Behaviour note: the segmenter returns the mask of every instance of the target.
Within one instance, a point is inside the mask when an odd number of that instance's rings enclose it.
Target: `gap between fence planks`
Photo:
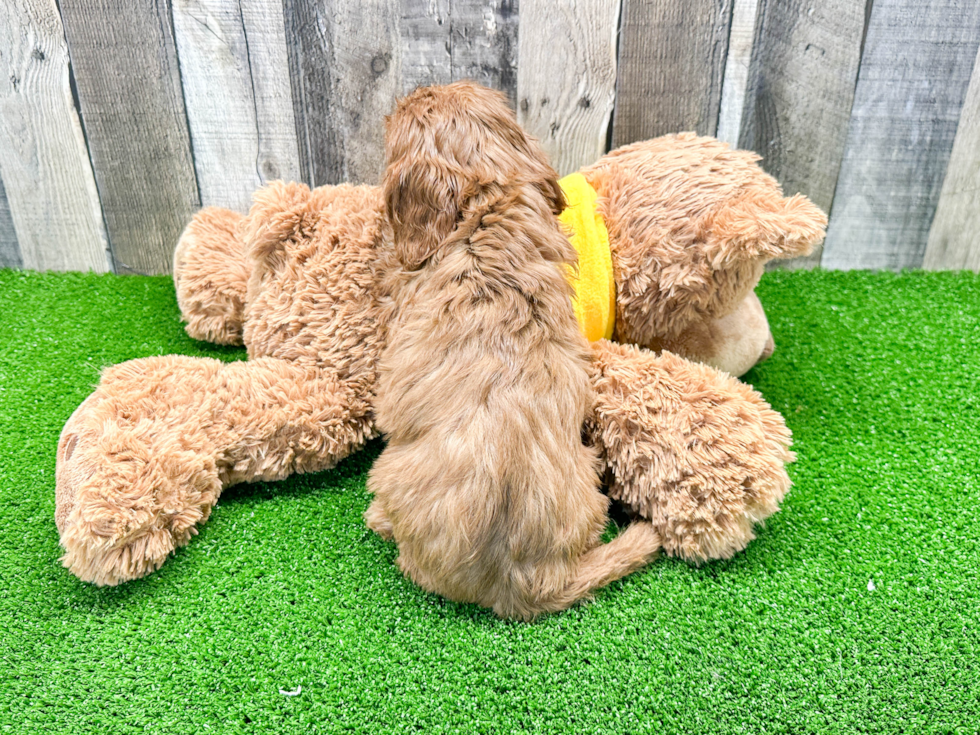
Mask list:
[[[980,3],[955,0],[933,0],[926,6],[919,0],[874,0],[850,122],[845,154],[837,185],[822,265],[829,268],[899,269],[920,266],[980,39]]]
[[[844,151],[859,65],[868,0],[824,0],[817,4],[809,0],[759,0],[757,27],[739,141],[740,147],[756,151],[763,157],[762,167],[780,181],[786,194],[804,193],[826,212],[831,209]],[[812,255],[790,261],[775,261],[783,267],[815,267],[822,260],[819,246]]]
[[[453,80],[468,79],[504,92],[512,106],[516,106],[517,96],[518,29],[518,0],[451,0],[451,37],[450,42]]]
[[[196,171],[202,206],[217,205],[244,212],[249,208],[253,191],[272,179],[298,180],[299,162],[288,69],[281,0],[173,0],[174,28]]]
[[[115,270],[124,273],[170,273],[173,250],[180,232],[200,205],[191,153],[173,35],[169,0],[60,0],[90,154],[101,199]]]
[[[714,135],[717,128],[733,4],[733,0],[685,0],[681,2],[665,2],[661,0],[624,0],[616,105],[613,128],[613,145],[617,146],[670,133],[692,130],[704,135]]]
[[[444,84],[461,79],[471,79],[486,86],[501,90],[514,106],[517,96],[517,0],[401,0],[402,93],[407,94],[416,88],[436,84]]]
[[[980,272],[980,52],[978,52],[965,102],[963,107],[937,209],[930,231],[923,264],[924,268],[933,270],[966,269]]]
[[[559,4],[538,0],[521,2],[521,66],[517,66],[518,0],[283,0],[174,0],[62,0],[61,20],[55,0],[4,0],[0,13],[0,264],[18,267],[166,272],[179,230],[201,203],[245,208],[252,190],[271,178],[303,178],[312,184],[378,180],[383,160],[382,128],[397,96],[417,86],[468,77],[503,90],[516,102],[519,118],[542,142],[563,174],[595,160],[608,146],[686,128],[717,134],[757,150],[789,195],[800,190],[831,211],[831,228],[822,262],[827,267],[980,267],[980,208],[980,70],[966,93],[980,42],[980,4],[949,0],[826,0],[573,0]],[[78,94],[73,101],[69,78],[73,70]],[[791,265],[814,266],[820,255]],[[866,52],[857,72],[864,31]]]
[[[6,200],[0,214],[0,264],[43,270],[91,270],[103,272],[109,269],[106,240],[94,177],[86,150],[84,138],[71,95],[68,56],[61,20],[54,0],[5,0],[0,7],[0,160]]]
[[[2,181],[0,179],[0,268],[13,268],[18,269],[24,267],[20,254],[19,247],[14,226]]]
[[[615,98],[616,68],[616,38],[620,0],[569,0],[558,4],[543,0],[522,0],[519,41],[518,96],[518,119],[525,128],[540,139],[554,167],[563,175],[595,161],[605,152],[609,122]]]
[[[401,60],[402,77],[398,93],[404,95],[421,86],[450,83],[453,79],[451,44],[451,0],[401,0],[400,26]]]
[[[383,165],[383,123],[401,89],[401,40],[399,36],[399,8],[396,0],[335,0],[328,5],[319,0],[285,0],[287,40],[302,174],[310,185],[349,183],[379,183]]]

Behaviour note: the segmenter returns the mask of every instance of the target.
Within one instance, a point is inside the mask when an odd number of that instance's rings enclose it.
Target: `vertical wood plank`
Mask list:
[[[169,0],[61,0],[61,8],[84,122],[116,272],[170,273],[173,248],[181,231],[200,204],[192,160],[173,35]]]
[[[202,206],[218,205],[247,212],[253,191],[269,181],[280,178],[293,180],[299,177],[299,161],[289,79],[281,0],[173,0],[174,28],[195,165]]]
[[[823,267],[844,269],[859,268],[894,269],[920,266],[980,39],[980,3],[955,0],[875,0],[867,33],[844,155],[822,261]]]
[[[296,5],[303,0],[282,0],[292,103],[293,109],[300,168],[300,179],[309,186],[313,186],[314,159],[312,142],[306,124],[306,115],[307,105],[304,78],[304,56],[300,31],[301,9]]]
[[[715,135],[717,126],[733,5],[733,0],[624,0],[616,105],[613,128],[613,144],[617,146],[673,132],[694,130],[702,134]]]
[[[980,272],[980,52],[978,54],[956,133],[948,167],[933,222],[930,231],[922,267],[935,270],[968,269]]]
[[[787,194],[804,193],[826,212],[830,210],[844,153],[861,52],[868,0],[824,0],[818,4],[810,0],[759,0],[758,23],[739,141],[740,147],[757,151],[763,158],[762,167],[779,180]],[[780,262],[780,267],[796,268],[817,266],[822,258],[819,247],[811,256]]]
[[[442,84],[461,79],[470,79],[505,92],[513,106],[517,102],[518,0],[401,0],[401,19],[402,72],[401,93],[407,93],[419,86]]]
[[[23,264],[14,226],[2,181],[0,179],[0,268],[22,268]]]
[[[246,37],[258,135],[257,167],[264,182],[277,179],[289,181],[298,180],[301,175],[290,82],[282,0],[240,0],[244,28]]]
[[[726,57],[718,123],[716,137],[734,147],[739,145],[739,134],[746,95],[759,0],[734,0],[728,50]]]
[[[341,183],[378,183],[383,167],[383,119],[393,108],[395,97],[401,90],[401,42],[399,31],[400,8],[395,0],[285,0],[286,31],[289,48],[300,156],[306,178],[313,185]]]
[[[402,78],[400,88],[400,94],[406,94],[421,86],[449,83],[453,78],[451,46],[451,0],[402,0],[400,21],[401,65]]]
[[[522,0],[520,12],[518,83],[518,119],[525,128],[540,139],[554,166],[563,175],[595,160],[605,152],[609,123],[615,97],[616,71],[616,38],[620,0],[570,0],[555,4],[547,0]]]
[[[505,92],[512,106],[516,106],[517,90],[518,19],[518,0],[452,0],[451,31],[452,76],[454,80],[471,79],[481,84]]]
[[[97,192],[83,134],[71,94],[68,52],[55,0],[4,0],[0,5],[0,169],[6,190],[0,218],[0,263],[44,270],[92,270],[103,272],[109,269],[106,239]]]

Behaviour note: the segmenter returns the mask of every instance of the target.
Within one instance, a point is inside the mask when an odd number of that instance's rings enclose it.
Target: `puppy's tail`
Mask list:
[[[596,590],[632,573],[653,561],[657,556],[662,544],[661,537],[650,522],[638,521],[633,523],[610,542],[593,548],[582,556],[575,576],[561,593],[552,599],[553,606],[549,605],[549,612],[564,610]]]

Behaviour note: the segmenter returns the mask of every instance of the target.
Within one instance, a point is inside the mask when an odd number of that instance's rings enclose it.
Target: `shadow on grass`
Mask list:
[[[172,604],[176,595],[196,594],[203,573],[215,574],[211,587],[217,589],[240,584],[239,573],[248,571],[233,564],[238,571],[230,574],[227,564],[201,564],[201,559],[212,555],[212,550],[201,551],[220,534],[226,537],[229,530],[221,518],[213,518],[201,530],[201,535],[170,556],[161,569],[144,578],[113,587],[98,588],[71,578],[66,601],[71,607],[86,609],[96,616],[127,606],[140,607]],[[226,509],[242,508],[275,500],[288,500],[321,494],[327,503],[330,496],[353,493],[360,494],[357,516],[367,507],[368,499],[364,487],[367,473],[384,446],[383,440],[375,440],[331,470],[305,475],[294,475],[282,481],[253,483],[231,487],[222,494],[220,502]],[[455,621],[483,628],[518,626],[525,623],[499,619],[489,610],[475,604],[454,602],[420,589],[402,576],[395,563],[398,552],[394,542],[381,540],[365,527],[356,542],[370,550],[370,564],[380,565],[376,572],[409,595],[401,602],[415,607],[420,614],[448,622]],[[733,558],[697,565],[663,555],[644,570],[597,591],[597,599],[616,592],[621,586],[638,583],[633,577],[670,569],[713,583],[724,584],[729,576],[754,565],[768,566],[765,560],[773,554],[772,530],[758,526],[758,538]],[[628,526],[633,520],[613,503],[610,508],[611,516],[602,541],[608,542]],[[588,606],[576,605],[574,616],[589,615]],[[546,615],[541,620],[555,619],[557,625],[562,615]]]
[[[363,488],[366,481],[367,473],[384,447],[384,440],[376,439],[367,443],[364,448],[343,460],[334,468],[314,473],[293,475],[281,481],[248,483],[233,486],[223,491],[220,500],[222,504],[232,506],[239,503],[270,499],[304,495],[316,491],[331,493],[344,492],[357,487]]]
[[[384,446],[383,441],[379,439],[370,442],[359,452],[343,460],[334,468],[320,472],[290,476],[282,481],[249,483],[232,486],[222,492],[219,504],[227,508],[265,502],[274,499],[297,498],[314,494],[334,495],[363,492],[367,473]],[[212,517],[199,530],[188,545],[178,549],[170,555],[160,569],[142,578],[113,587],[97,587],[72,577],[64,568],[57,573],[70,587],[68,591],[74,604],[91,606],[94,610],[125,605],[128,601],[157,593],[183,583],[185,578],[195,576],[199,570],[188,557],[195,553],[195,547],[205,540],[222,520]],[[365,528],[365,538],[375,537]],[[367,509],[367,500],[365,496],[362,509]],[[379,539],[375,539],[379,545],[388,545]]]

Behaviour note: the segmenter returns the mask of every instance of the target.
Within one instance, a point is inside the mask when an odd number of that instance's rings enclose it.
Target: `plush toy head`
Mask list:
[[[657,350],[665,349],[739,376],[772,352],[774,346],[763,309],[753,291],[768,260],[806,255],[823,237],[827,216],[804,196],[784,198],[777,182],[758,167],[756,154],[733,150],[720,141],[687,133],[642,142],[615,150],[582,172],[598,194],[610,241],[617,286],[616,339]]]

